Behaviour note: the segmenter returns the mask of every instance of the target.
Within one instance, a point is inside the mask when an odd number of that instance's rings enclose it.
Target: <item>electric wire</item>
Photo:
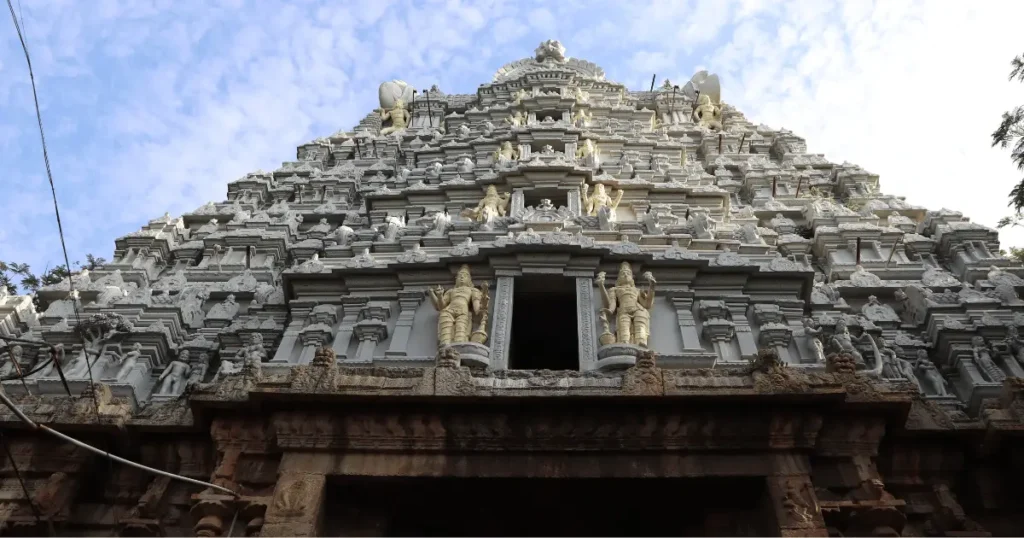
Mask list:
[[[7,395],[0,391],[0,402],[9,408],[23,422],[33,430],[40,430],[96,454],[107,457],[120,463],[131,466],[144,471],[195,485],[216,489],[237,498],[239,494],[227,488],[210,483],[178,475],[157,469],[128,460],[92,446],[60,432],[45,425],[36,423],[11,401]]]
[[[71,277],[71,266],[67,251],[51,167],[49,159],[44,130],[30,55],[12,1],[6,0],[27,63],[32,91],[37,122],[39,130],[45,167],[53,201],[55,214],[65,267],[68,273],[69,295],[72,299],[72,305],[77,325],[82,324],[75,295],[74,283]],[[237,498],[238,494],[224,487],[178,475],[143,465],[112,454],[108,451],[101,450],[41,424],[37,424],[26,416],[1,390],[0,399],[20,420],[28,425],[34,430],[41,430],[89,451],[126,465],[145,471],[192,484],[215,489],[229,494]],[[86,363],[97,422],[101,424],[98,398],[96,393],[91,361],[86,353]],[[51,360],[64,380],[63,374],[53,346],[51,346]],[[79,332],[82,337],[83,345],[87,344],[83,335]]]
[[[67,251],[54,183],[50,164],[34,75],[28,48],[26,43],[11,0],[7,0],[8,7],[25,57],[29,73],[37,121],[40,137],[45,168],[52,195],[56,221],[66,269],[68,274],[69,292],[77,325],[82,324],[75,295],[74,284],[72,276],[72,270]],[[101,422],[98,412],[99,407],[97,398],[92,370],[92,365],[86,352],[86,364],[89,376],[90,390],[96,411],[97,424]],[[56,368],[60,369],[62,365],[58,364]],[[83,346],[85,342],[83,335]]]

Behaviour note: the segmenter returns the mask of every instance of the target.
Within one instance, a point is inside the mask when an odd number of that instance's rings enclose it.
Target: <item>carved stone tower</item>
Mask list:
[[[35,498],[25,499],[6,464],[0,518],[5,534],[110,532],[125,535],[587,535],[972,535],[1021,532],[1020,501],[1001,492],[1022,477],[1022,414],[1024,269],[1001,257],[996,232],[949,210],[930,211],[881,192],[878,175],[807,152],[803,138],[753,122],[723,101],[718,77],[701,71],[682,87],[667,81],[653,92],[627,90],[592,63],[568,56],[560,43],[547,40],[531,56],[505,65],[472,95],[452,95],[391,80],[380,85],[380,107],[353,128],[301,145],[294,161],[229,182],[226,198],[176,218],[166,215],[115,241],[114,262],[39,291],[40,315],[29,298],[0,296],[0,334],[29,341],[3,348],[3,390],[34,419],[130,459],[236,491],[237,498],[136,470],[17,427],[13,412],[2,415],[14,460]],[[49,361],[58,356],[66,383]]]

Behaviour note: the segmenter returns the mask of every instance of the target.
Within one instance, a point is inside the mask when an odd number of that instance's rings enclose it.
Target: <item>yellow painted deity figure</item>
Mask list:
[[[494,156],[495,162],[499,164],[507,163],[519,159],[519,151],[515,149],[509,141],[504,141],[499,150],[495,151]]]
[[[590,121],[593,116],[583,109],[576,109],[573,115],[572,120],[574,126],[578,128],[582,128],[588,126]]]
[[[428,291],[432,303],[439,313],[438,322],[438,348],[454,344],[473,341],[481,344],[486,341],[486,320],[489,298],[486,284],[478,288],[474,287],[468,266],[463,264],[456,276],[455,287],[445,291],[440,285]],[[475,332],[472,327],[474,318],[480,318],[480,323]]]
[[[596,184],[594,190],[593,194],[588,195],[589,187],[585,182],[582,186],[582,191],[581,196],[586,214],[590,216],[598,216],[600,209],[606,206],[610,211],[611,215],[614,215],[614,211],[620,203],[623,196],[623,190],[618,189],[614,198],[607,193],[604,184]]]
[[[468,208],[462,211],[462,216],[467,217],[479,223],[487,223],[498,217],[505,216],[510,199],[510,194],[506,193],[499,195],[495,186],[491,185],[487,187],[484,198],[479,202],[475,208]]]
[[[525,90],[521,88],[512,95],[514,99],[513,104],[517,105],[521,104],[522,100],[527,98],[528,94]]]
[[[693,113],[693,116],[700,126],[709,128],[715,130],[720,130],[723,128],[721,120],[721,107],[713,104],[709,95],[705,94],[700,94],[697,101],[697,106]]]
[[[648,284],[647,290],[641,290],[635,286],[632,270],[628,262],[622,262],[615,285],[611,288],[606,288],[604,284],[606,276],[604,272],[597,273],[596,282],[600,289],[606,311],[614,315],[616,327],[616,343],[647,347],[650,333],[650,322],[655,294],[655,281],[651,273],[646,272],[642,275]]]
[[[385,110],[381,109],[380,113],[383,121],[391,120],[392,125],[381,130],[381,135],[386,135],[398,132],[404,131],[407,127],[410,115],[406,108],[406,104],[403,100],[398,99],[390,110]]]
[[[576,159],[583,159],[594,154],[595,152],[595,148],[592,140],[586,139],[579,147],[576,152]]]

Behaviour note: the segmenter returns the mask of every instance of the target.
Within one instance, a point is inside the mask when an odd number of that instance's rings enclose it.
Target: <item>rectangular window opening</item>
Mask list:
[[[575,280],[559,276],[555,277],[518,277],[514,285],[512,319],[508,369],[579,370],[578,340],[579,336],[576,307]]]

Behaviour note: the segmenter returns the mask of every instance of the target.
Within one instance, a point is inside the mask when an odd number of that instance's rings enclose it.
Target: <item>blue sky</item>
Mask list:
[[[702,67],[721,74],[724,100],[740,108],[752,121],[790,129],[808,140],[809,150],[835,161],[852,161],[882,176],[882,189],[929,208],[950,207],[992,226],[1005,212],[1005,194],[1019,177],[1005,152],[989,148],[988,138],[1003,111],[1024,102],[1024,85],[1006,82],[1010,58],[1024,51],[1016,26],[1024,17],[1024,2],[825,1],[781,2],[710,0],[617,2],[562,0],[556,2],[360,1],[24,0],[16,2],[33,59],[54,175],[72,261],[90,253],[110,258],[114,240],[168,211],[175,216],[225,196],[227,183],[255,169],[273,170],[294,156],[297,144],[349,128],[375,107],[378,84],[397,77],[421,88],[436,84],[447,93],[471,93],[505,63],[530,55],[540,41],[560,39],[570,55],[601,64],[608,77],[636,89],[648,87],[652,73],[681,83]],[[37,270],[62,260],[44,171],[26,65],[5,9],[0,33],[0,260],[30,262]],[[1003,234],[1009,244],[1024,245],[1024,234]]]

